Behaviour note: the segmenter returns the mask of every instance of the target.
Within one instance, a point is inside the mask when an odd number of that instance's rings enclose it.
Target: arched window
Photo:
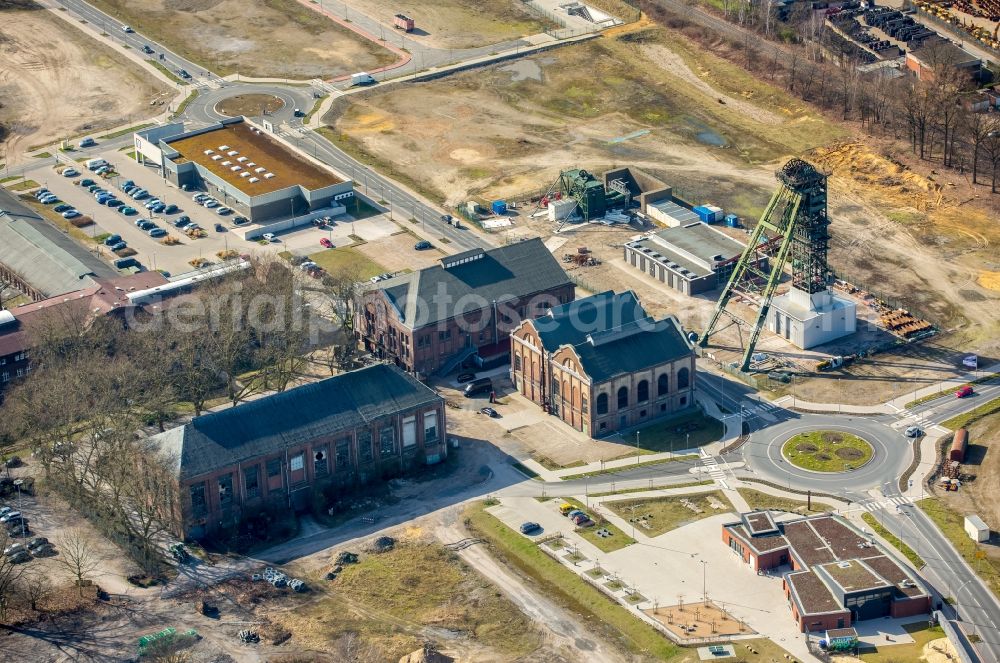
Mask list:
[[[609,399],[607,393],[601,393],[597,395],[596,404],[596,411],[597,415],[605,415],[608,413],[609,405]]]
[[[639,382],[637,389],[637,402],[645,402],[649,400],[649,383],[646,379]]]
[[[690,382],[690,378],[689,369],[686,367],[679,369],[677,376],[677,389],[685,389],[689,387]]]
[[[617,395],[617,403],[618,409],[623,409],[628,407],[628,388],[623,386],[618,390]]]
[[[657,382],[657,396],[664,396],[668,394],[669,388],[669,379],[668,374],[664,373],[659,376]]]

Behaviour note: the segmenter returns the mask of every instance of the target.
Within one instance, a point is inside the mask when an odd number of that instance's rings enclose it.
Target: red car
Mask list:
[[[334,248],[334,246],[331,241],[327,238],[321,238],[320,241],[321,246],[322,246],[326,248]]]
[[[973,386],[967,385],[960,388],[955,394],[957,398],[963,398],[974,395]]]

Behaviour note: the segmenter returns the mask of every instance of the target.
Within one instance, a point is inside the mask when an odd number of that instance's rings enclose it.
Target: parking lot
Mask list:
[[[355,244],[359,239],[368,243],[367,251],[379,250],[379,243],[384,240],[397,254],[402,227],[383,214],[357,220],[346,214],[336,218],[333,225],[326,229],[304,226],[280,233],[274,242],[267,244],[244,240],[232,231],[234,215],[223,216],[192,201],[193,192],[185,192],[159,176],[158,170],[141,165],[121,152],[110,151],[99,155],[115,167],[117,174],[106,180],[96,176],[80,164],[81,177],[63,178],[50,166],[33,174],[35,180],[82,213],[94,219],[96,225],[86,229],[91,236],[106,233],[119,235],[138,254],[134,257],[148,269],[160,269],[175,275],[192,270],[191,260],[200,259],[216,262],[218,252],[234,249],[242,253],[264,250],[305,255],[323,250],[321,239],[326,238],[335,248]],[[100,205],[91,193],[74,183],[88,177],[115,194],[121,200],[138,211],[139,215],[125,216],[116,210]],[[131,180],[167,204],[175,204],[180,208],[176,213],[165,216],[148,211],[142,206],[149,200],[135,201],[119,189],[126,180]],[[174,245],[166,245],[134,225],[139,218],[151,220],[180,242]],[[190,238],[171,224],[183,214],[206,230],[204,238]],[[111,261],[118,257],[102,246],[98,249],[104,258]],[[408,234],[403,244],[410,246],[417,240]],[[396,262],[410,264],[406,256],[396,256]],[[215,230],[216,223],[227,228],[223,233]],[[414,257],[425,257],[414,251]]]

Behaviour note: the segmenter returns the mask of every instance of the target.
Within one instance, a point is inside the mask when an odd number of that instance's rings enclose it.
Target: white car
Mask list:
[[[273,242],[277,239],[274,233],[265,233],[262,237],[269,242]]]
[[[120,28],[126,33],[133,33],[134,31],[131,27],[127,25],[124,25]]]
[[[918,427],[912,426],[905,429],[904,435],[908,438],[917,438],[923,436],[923,431]]]
[[[213,199],[210,198],[201,202],[202,206],[206,208],[211,209],[219,206],[219,203]]]

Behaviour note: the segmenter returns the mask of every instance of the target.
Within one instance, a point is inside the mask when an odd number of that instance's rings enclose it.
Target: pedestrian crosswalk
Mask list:
[[[884,509],[891,509],[910,504],[912,504],[912,500],[904,496],[898,496],[881,500],[875,500],[857,503],[857,506],[866,511],[872,512]]]
[[[708,472],[713,481],[720,482],[724,480],[726,476],[725,473],[719,465],[715,457],[710,455],[704,455],[702,458],[702,463]]]
[[[908,409],[902,409],[895,413],[897,421],[891,425],[894,428],[902,428],[914,425],[924,428],[934,427],[935,423],[930,417],[935,413],[930,410],[919,413],[915,413]]]

